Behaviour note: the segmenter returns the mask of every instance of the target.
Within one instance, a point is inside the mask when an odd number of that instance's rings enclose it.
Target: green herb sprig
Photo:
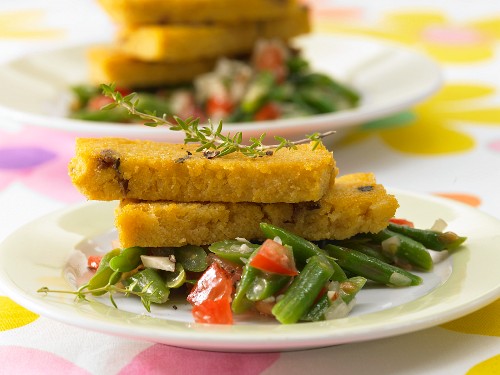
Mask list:
[[[109,298],[112,305],[116,308],[118,308],[114,298],[112,294],[119,293],[127,297],[133,295],[140,297],[142,304],[148,312],[151,312],[151,297],[155,292],[155,290],[151,291],[149,290],[150,284],[147,285],[139,292],[132,290],[136,287],[134,283],[125,287],[119,287],[109,283],[102,287],[91,290],[87,289],[88,285],[87,283],[75,291],[69,290],[54,290],[47,287],[43,287],[37,290],[38,293],[42,293],[49,294],[47,293],[74,294],[77,301],[89,301],[87,295],[91,294],[93,295],[101,293],[109,293]]]
[[[316,132],[305,136],[305,138],[297,141],[292,141],[279,136],[273,137],[278,144],[264,145],[265,133],[257,138],[253,137],[249,139],[249,144],[243,144],[243,136],[242,132],[237,132],[232,136],[229,132],[226,136],[222,133],[223,129],[223,124],[220,120],[216,127],[209,119],[208,125],[200,126],[198,117],[197,119],[189,118],[184,120],[174,115],[175,123],[170,122],[165,113],[160,118],[155,111],[146,111],[142,112],[136,109],[139,100],[136,93],[132,93],[124,96],[117,90],[115,84],[101,84],[102,93],[114,101],[106,105],[102,109],[104,110],[119,107],[125,108],[131,115],[135,115],[146,121],[144,125],[153,127],[162,126],[168,126],[171,131],[183,131],[185,134],[184,143],[197,143],[201,146],[195,151],[200,152],[205,152],[205,157],[210,158],[221,157],[235,152],[239,152],[246,156],[251,157],[269,156],[283,148],[291,149],[295,149],[297,145],[312,142],[312,150],[316,149],[321,144],[322,139],[335,133],[335,131],[330,131],[323,133]]]

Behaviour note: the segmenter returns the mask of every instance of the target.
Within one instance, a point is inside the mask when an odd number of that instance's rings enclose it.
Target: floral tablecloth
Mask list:
[[[311,1],[315,31],[342,33],[398,42],[428,54],[442,65],[445,82],[439,93],[403,113],[355,127],[335,145],[335,156],[342,173],[373,171],[380,182],[388,186],[442,196],[469,204],[500,219],[500,68],[500,3],[486,0],[427,1],[363,0],[340,1],[319,0]],[[432,328],[391,338],[306,351],[256,354],[203,352],[122,338],[80,329],[40,316],[21,307],[0,291],[0,374],[154,374],[158,373],[277,374],[328,373],[359,374],[500,374],[500,300],[457,320]],[[73,152],[75,135],[0,119],[0,241],[26,223],[44,214],[85,199],[72,187],[67,175],[67,163]],[[95,1],[2,1],[0,5],[0,61],[5,62],[24,54],[78,43],[112,38],[114,27]]]

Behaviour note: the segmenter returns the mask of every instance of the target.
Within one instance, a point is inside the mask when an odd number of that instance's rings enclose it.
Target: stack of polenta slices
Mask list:
[[[397,209],[398,203],[395,197],[387,193],[383,186],[377,183],[372,173],[351,174],[337,178],[338,169],[332,153],[322,145],[314,149],[311,144],[300,145],[295,149],[281,149],[270,156],[251,158],[235,153],[211,159],[201,152],[196,152],[198,145],[188,145],[114,138],[79,138],[76,143],[76,154],[69,166],[69,173],[73,183],[87,199],[106,201],[119,200],[115,221],[122,247],[180,247],[186,245],[209,245],[215,242],[235,238],[262,239],[261,222],[266,222],[290,231],[311,241],[327,239],[347,239],[359,233],[376,233],[385,228]]]
[[[143,88],[180,84],[191,81],[197,76],[212,70],[217,60],[222,57],[233,58],[250,55],[256,42],[260,39],[278,39],[286,42],[293,37],[309,32],[310,28],[307,8],[298,4],[296,0],[249,0],[241,2],[236,0],[99,0],[102,6],[119,25],[119,30],[115,43],[111,45],[94,47],[89,52],[90,78],[93,83],[113,82],[122,87]]]

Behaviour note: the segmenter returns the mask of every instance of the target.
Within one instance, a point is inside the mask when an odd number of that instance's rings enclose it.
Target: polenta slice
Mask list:
[[[195,152],[197,145],[173,144],[149,141],[137,141],[118,138],[81,138],[76,140],[76,154],[69,164],[69,173],[74,185],[90,200],[117,200],[127,198],[146,200],[168,200],[180,202],[204,201],[219,202],[290,202],[316,201],[323,197],[331,180],[335,178],[337,171],[332,153],[323,146],[313,150],[310,144],[300,145],[294,150],[282,149],[270,156],[251,158],[238,153],[229,154],[223,157],[210,159],[199,152]]]
[[[228,57],[250,54],[259,39],[278,39],[286,41],[296,36],[309,32],[310,28],[307,8],[297,6],[295,11],[291,12],[288,16],[266,21],[248,22],[230,25],[220,24],[183,24],[151,25],[134,28],[125,28],[120,32],[117,44],[124,53],[139,60],[150,61],[164,61],[168,62],[191,61],[216,58],[221,56]]]
[[[261,239],[262,233],[259,227],[259,222],[267,222],[286,229],[309,240],[336,239],[345,239],[359,233],[371,232],[375,233],[385,228],[397,209],[398,203],[395,197],[387,193],[383,186],[377,183],[373,174],[367,173],[359,173],[336,178],[335,183],[331,180],[329,189],[323,198],[317,202],[288,204],[284,203],[263,204],[249,203],[188,203],[166,202],[143,202],[131,200],[124,200],[117,209],[115,223],[122,247],[136,246],[155,247],[171,246],[176,247],[188,244],[197,245],[207,245],[217,241],[239,237],[250,239]]]
[[[108,14],[117,22],[123,25],[134,25],[168,23],[194,23],[207,22],[236,23],[241,22],[272,19],[282,17],[294,9],[297,4],[296,0],[247,0],[243,1],[233,0],[98,0]]]
[[[149,62],[138,60],[127,55],[115,48],[110,46],[96,46],[88,50],[88,58],[90,81],[94,84],[98,85],[104,83],[114,83],[119,86],[136,88],[157,87],[178,84],[192,81],[196,76],[211,71],[214,67],[216,62],[215,59],[205,59],[197,61],[187,62]]]

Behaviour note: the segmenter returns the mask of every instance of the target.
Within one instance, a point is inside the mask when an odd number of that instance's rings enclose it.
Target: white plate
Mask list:
[[[500,274],[497,268],[500,261],[498,246],[500,239],[500,222],[470,207],[446,199],[393,190],[401,203],[397,216],[411,219],[420,227],[429,227],[437,217],[446,220],[450,229],[468,237],[467,244],[451,255],[437,257],[435,268],[431,273],[419,274],[425,279],[421,286],[405,288],[372,287],[362,290],[358,296],[358,303],[348,318],[323,322],[282,325],[266,320],[255,320],[230,326],[211,326],[192,323],[187,303],[176,301],[177,311],[170,305],[154,308],[151,314],[146,314],[138,298],[117,299],[120,310],[111,307],[106,298],[77,304],[71,295],[40,294],[35,291],[43,286],[62,289],[71,288],[71,269],[68,265],[68,256],[75,260],[75,249],[105,251],[109,243],[101,241],[107,237],[113,221],[114,203],[88,203],[57,212],[28,224],[10,236],[0,247],[0,286],[16,302],[37,313],[82,328],[189,348],[230,351],[265,351],[302,349],[369,340],[411,332],[440,324],[471,312],[498,298],[500,290]]]
[[[223,125],[226,132],[242,131],[246,137],[257,136],[265,131],[269,136],[280,135],[294,140],[316,131],[338,130],[407,109],[433,93],[442,85],[441,69],[429,58],[411,49],[374,39],[342,35],[324,34],[313,34],[296,39],[295,44],[303,49],[304,55],[315,69],[329,74],[359,90],[362,96],[362,103],[355,109],[303,118]],[[79,46],[26,56],[0,67],[0,115],[22,123],[60,129],[83,135],[102,136],[117,136],[154,139],[175,142],[183,142],[183,134],[163,128],[151,128],[141,125],[103,123],[75,120],[66,118],[71,95],[68,88],[74,84],[88,82],[85,52],[89,46]]]

